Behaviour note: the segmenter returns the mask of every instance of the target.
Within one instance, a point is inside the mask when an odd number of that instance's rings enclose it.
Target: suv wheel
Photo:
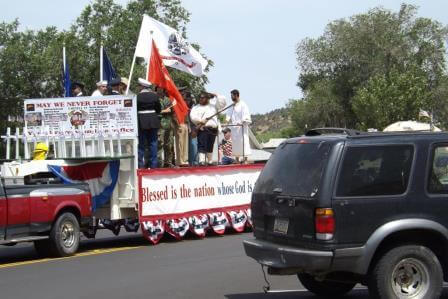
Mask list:
[[[441,294],[443,285],[443,272],[439,261],[435,254],[427,247],[415,245],[408,245],[394,248],[389,251],[382,256],[374,267],[369,280],[369,291],[372,297],[377,298],[417,298],[421,299],[430,298],[439,298]]]
[[[357,283],[350,283],[331,281],[326,280],[320,281],[315,280],[314,277],[306,273],[297,274],[299,280],[304,287],[311,292],[319,296],[329,297],[334,298],[345,294],[352,290]]]
[[[80,229],[78,220],[74,214],[68,212],[60,215],[57,219],[53,226],[50,234],[51,248],[53,255],[61,257],[68,256],[75,254],[78,249],[80,240]]]

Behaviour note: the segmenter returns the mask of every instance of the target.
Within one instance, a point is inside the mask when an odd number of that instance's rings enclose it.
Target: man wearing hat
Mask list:
[[[199,104],[193,107],[190,113],[190,117],[192,121],[198,128],[198,133],[197,137],[198,139],[199,165],[205,165],[207,161],[209,164],[213,164],[213,149],[218,131],[219,121],[217,117],[218,111],[225,107],[226,103],[225,97],[212,94],[206,92],[202,92],[199,100]]]
[[[83,96],[83,94],[84,84],[80,82],[74,81],[72,84],[72,96],[76,97]]]
[[[128,86],[129,86],[129,80],[125,77],[121,77],[120,80],[120,86],[119,90],[120,94],[125,95],[126,95],[126,91]],[[128,96],[132,97],[136,95],[130,90],[128,92]]]
[[[161,111],[161,103],[158,95],[150,89],[151,83],[145,79],[139,78],[138,80],[139,92],[137,96],[137,107],[138,119],[139,133],[138,156],[138,167],[141,168],[147,167],[154,168],[158,167],[157,155],[158,145],[158,131],[160,127],[160,122],[159,115]],[[147,147],[149,150],[149,161],[144,161],[144,154]]]
[[[110,81],[111,91],[111,95],[120,95],[120,85],[121,81],[120,78],[115,78]]]
[[[98,81],[96,84],[97,88],[92,94],[91,96],[93,97],[102,96],[106,95],[107,91],[107,86],[108,82],[105,80],[101,80],[103,81]]]

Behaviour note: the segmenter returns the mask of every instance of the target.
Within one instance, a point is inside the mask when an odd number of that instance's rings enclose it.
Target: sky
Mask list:
[[[448,22],[448,1],[444,0],[312,0],[181,0],[182,4],[191,14],[187,29],[188,40],[201,45],[201,52],[214,61],[214,66],[207,75],[210,81],[206,87],[208,91],[224,95],[230,100],[230,91],[238,88],[242,100],[247,103],[252,114],[268,112],[283,107],[292,99],[299,99],[302,95],[300,90],[296,85],[299,74],[295,50],[298,43],[305,38],[315,38],[323,34],[327,24],[335,19],[347,18],[355,14],[364,13],[370,9],[379,6],[395,11],[399,10],[401,3],[415,4],[419,7],[418,16],[431,18],[447,26]],[[0,14],[0,21],[10,22],[18,18],[22,29],[40,30],[48,26],[55,26],[61,30],[68,28],[80,14],[82,10],[90,1],[86,0],[41,0],[37,1],[23,0],[3,2]],[[114,0],[119,4],[126,4],[128,0]]]

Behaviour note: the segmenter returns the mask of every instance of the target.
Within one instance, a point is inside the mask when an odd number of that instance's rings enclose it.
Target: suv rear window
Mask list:
[[[404,193],[407,188],[413,157],[413,146],[409,145],[396,145],[392,146],[373,146],[351,147],[347,148],[343,161],[343,165],[339,176],[339,180],[336,195],[339,196],[367,196],[390,195],[395,195]]]
[[[312,197],[317,193],[320,183],[323,170],[327,162],[328,155],[331,147],[328,143],[324,142],[318,143],[287,143],[278,147],[267,163],[259,177],[254,192],[257,193],[272,193],[275,188],[279,188],[283,194],[305,197]]]

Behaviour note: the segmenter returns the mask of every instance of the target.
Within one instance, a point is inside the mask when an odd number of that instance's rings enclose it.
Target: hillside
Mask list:
[[[282,137],[282,130],[286,129],[291,126],[291,121],[289,115],[289,109],[285,108],[280,108],[264,114],[258,114],[252,115],[252,121],[251,128],[253,132],[257,138],[260,142],[265,142],[272,138],[277,138]]]

